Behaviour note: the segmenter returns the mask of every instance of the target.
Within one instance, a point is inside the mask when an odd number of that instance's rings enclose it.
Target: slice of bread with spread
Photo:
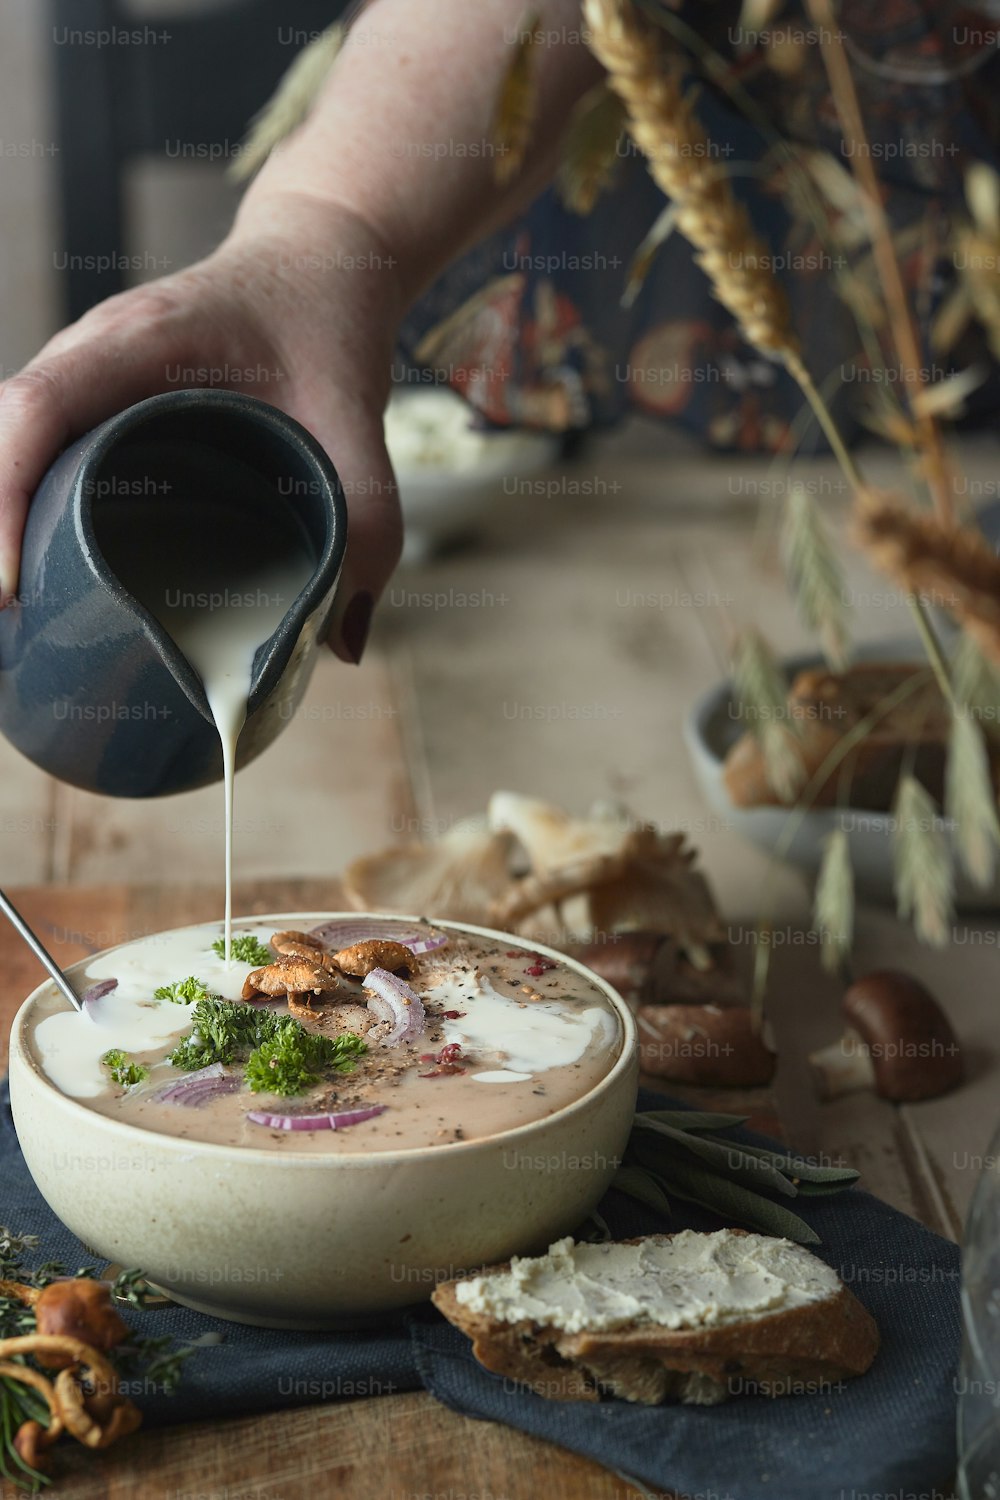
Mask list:
[[[842,1380],[865,1373],[875,1357],[880,1339],[874,1319],[824,1262],[791,1241],[726,1228],[709,1235],[692,1231],[600,1244],[558,1240],[542,1257],[522,1257],[437,1286],[432,1299],[444,1316],[473,1340],[473,1354],[488,1369],[534,1388],[537,1393],[558,1400],[596,1400],[607,1394],[650,1405],[673,1399],[695,1404],[715,1404],[738,1394],[776,1395],[825,1392]]]

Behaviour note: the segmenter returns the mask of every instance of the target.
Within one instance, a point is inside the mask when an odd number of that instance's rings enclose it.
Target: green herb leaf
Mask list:
[[[688,1136],[656,1122],[650,1122],[643,1129],[663,1134],[675,1151],[683,1151],[703,1161],[714,1170],[734,1181],[744,1182],[749,1186],[769,1189],[784,1196],[795,1197],[796,1190],[793,1184],[770,1163],[749,1153],[743,1153],[738,1144],[697,1135]],[[652,1144],[637,1131],[634,1143],[643,1165],[659,1167],[662,1144]]]
[[[682,1131],[714,1131],[744,1125],[750,1116],[682,1110],[655,1110],[638,1112],[635,1118],[636,1124],[646,1120],[654,1120]]]
[[[194,976],[190,976],[184,980],[161,986],[154,990],[155,999],[187,1004],[208,998],[209,992],[204,982]]]
[[[633,1163],[621,1166],[616,1173],[611,1185],[615,1189],[624,1193],[667,1217],[671,1212],[669,1200],[655,1175],[640,1165]]]
[[[231,1063],[237,1051],[249,1051],[274,1035],[280,1021],[292,1018],[278,1016],[275,1012],[244,1003],[210,997],[196,1002],[191,1015],[193,1029],[167,1057],[172,1065],[187,1070],[194,1070],[216,1062]]]
[[[695,1163],[679,1158],[669,1167],[668,1187],[672,1195],[698,1204],[718,1214],[727,1221],[740,1223],[761,1232],[787,1238],[801,1244],[819,1243],[819,1237],[811,1227],[785,1207],[744,1186]]]
[[[846,1190],[860,1175],[852,1168],[816,1166],[787,1152],[731,1140],[709,1132],[707,1126],[729,1131],[747,1117],[678,1110],[656,1110],[637,1113],[622,1166],[616,1174],[612,1186],[668,1217],[671,1196],[698,1203],[729,1221],[805,1243],[815,1243],[819,1238],[800,1218],[765,1194],[778,1193],[785,1197],[822,1197]]]
[[[825,840],[822,863],[817,880],[814,900],[813,927],[819,933],[821,944],[821,961],[827,972],[834,972],[850,952],[853,940],[854,918],[854,885],[847,829],[836,829]]]
[[[109,1069],[112,1079],[121,1086],[130,1087],[146,1080],[149,1076],[149,1069],[143,1065],[135,1062],[122,1049],[109,1049],[101,1058],[101,1063]]]
[[[801,1192],[803,1184],[842,1184],[847,1187],[860,1178],[860,1174],[856,1169],[836,1166],[819,1166],[791,1155],[741,1143],[739,1148],[743,1153],[756,1155],[768,1160],[786,1176],[797,1183]]]
[[[760,743],[769,782],[782,802],[791,803],[807,779],[798,743],[801,732],[800,722],[789,714],[787,684],[768,644],[757,630],[747,629],[740,634],[735,643],[733,656],[734,694],[746,725]]]
[[[350,1033],[333,1038],[323,1037],[306,1031],[290,1018],[283,1018],[292,1022],[249,1054],[245,1069],[245,1079],[252,1091],[288,1095],[298,1094],[319,1081],[322,1071],[350,1072],[355,1065],[355,1057],[368,1049],[362,1039]]]
[[[963,865],[973,882],[981,889],[988,888],[993,882],[1000,831],[986,742],[980,727],[964,706],[953,715],[946,768],[945,810],[956,825],[956,842]]]
[[[781,555],[800,616],[806,625],[818,632],[830,667],[838,670],[846,664],[848,653],[847,613],[845,608],[842,572],[839,560],[831,545],[815,500],[803,486],[793,485],[787,493],[781,537]]]
[[[350,1072],[355,1058],[368,1050],[362,1039],[349,1033],[331,1039],[309,1032],[295,1018],[260,1007],[211,997],[196,1003],[192,1012],[193,1029],[167,1057],[173,1066],[190,1071],[217,1062],[231,1064],[238,1055],[246,1058],[245,1080],[253,1090],[284,1094],[297,1093],[317,1082],[323,1072]]]
[[[900,777],[894,805],[894,874],[899,916],[904,919],[912,916],[917,937],[932,946],[943,946],[947,943],[953,916],[953,872],[951,852],[942,830],[938,808],[927,790],[909,773]]]
[[[259,966],[265,966],[274,962],[275,954],[255,936],[247,934],[232,936],[231,955],[234,960]],[[221,958],[225,959],[225,940],[224,936],[215,940],[211,945],[214,952]]]

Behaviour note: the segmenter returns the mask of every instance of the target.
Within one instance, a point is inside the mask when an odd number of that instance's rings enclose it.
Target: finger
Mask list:
[[[172,294],[141,288],[109,302],[57,337],[21,372],[0,385],[0,608],[16,592],[24,525],[30,501],[49,466],[67,444],[127,406],[171,387],[167,372],[174,359],[180,359],[191,330],[190,318]]]
[[[360,412],[336,401],[336,414],[324,413],[323,420],[310,420],[310,412],[292,412],[322,443],[337,471],[344,489],[348,514],[348,543],[342,573],[327,634],[328,642],[339,659],[356,665],[361,660],[376,605],[398,562],[402,544],[402,522],[396,483],[384,444],[381,421],[368,410]]]

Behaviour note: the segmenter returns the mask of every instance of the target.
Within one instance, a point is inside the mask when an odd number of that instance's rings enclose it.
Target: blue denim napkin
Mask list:
[[[651,1487],[714,1500],[851,1500],[881,1492],[932,1492],[948,1485],[955,1468],[954,1387],[959,1344],[959,1254],[957,1248],[863,1191],[855,1189],[830,1199],[809,1200],[794,1206],[823,1239],[816,1249],[871,1311],[881,1329],[882,1347],[868,1375],[818,1393],[777,1399],[747,1396],[709,1409],[671,1404],[649,1409],[613,1399],[597,1403],[549,1402],[477,1365],[466,1338],[427,1306],[368,1331],[339,1334],[282,1332],[235,1325],[179,1307],[128,1315],[141,1332],[194,1340],[213,1333],[222,1341],[199,1348],[185,1366],[183,1382],[175,1395],[137,1393],[148,1423],[155,1425],[296,1406],[313,1401],[388,1394],[424,1387],[449,1407],[470,1417],[502,1422],[580,1453]],[[16,1141],[5,1080],[0,1089],[0,1224],[40,1237],[39,1258],[61,1260],[74,1269],[92,1258],[52,1213],[34,1188]],[[615,1239],[667,1229],[720,1227],[717,1218],[681,1202],[668,1225],[643,1206],[612,1190],[599,1207]],[[639,1108],[676,1108],[669,1099],[642,1091]]]

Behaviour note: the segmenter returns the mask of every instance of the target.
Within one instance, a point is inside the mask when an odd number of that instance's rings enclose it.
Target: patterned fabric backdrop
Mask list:
[[[632,307],[621,304],[628,268],[638,244],[666,204],[633,145],[621,138],[613,183],[586,218],[568,210],[551,188],[519,220],[449,268],[410,314],[401,332],[399,375],[411,382],[431,377],[460,391],[488,423],[564,430],[613,423],[630,408],[681,422],[719,448],[773,450],[790,441],[807,453],[823,447],[791,379],[742,340],[678,234],[666,238]],[[699,113],[722,169],[731,173],[787,287],[814,378],[825,387],[846,430],[857,432],[858,414],[885,375],[868,357],[842,290],[876,329],[882,312],[869,252],[850,193],[850,154],[842,141],[815,30],[799,5],[786,5],[766,29],[753,34],[739,24],[740,4],[648,0],[677,36],[693,36],[725,61],[728,80],[744,94],[739,108],[726,88],[708,84],[692,64],[692,86],[699,87]],[[979,420],[996,410],[1000,377],[973,322],[946,355],[931,353],[930,325],[957,277],[950,229],[964,212],[964,170],[976,159],[995,164],[1000,140],[1000,0],[973,8],[946,0],[845,0],[838,21],[850,57],[870,143],[926,349],[925,379],[935,380],[977,361],[990,372],[967,404],[967,420]],[[802,214],[796,181],[777,138],[806,147],[821,184],[826,225]]]

